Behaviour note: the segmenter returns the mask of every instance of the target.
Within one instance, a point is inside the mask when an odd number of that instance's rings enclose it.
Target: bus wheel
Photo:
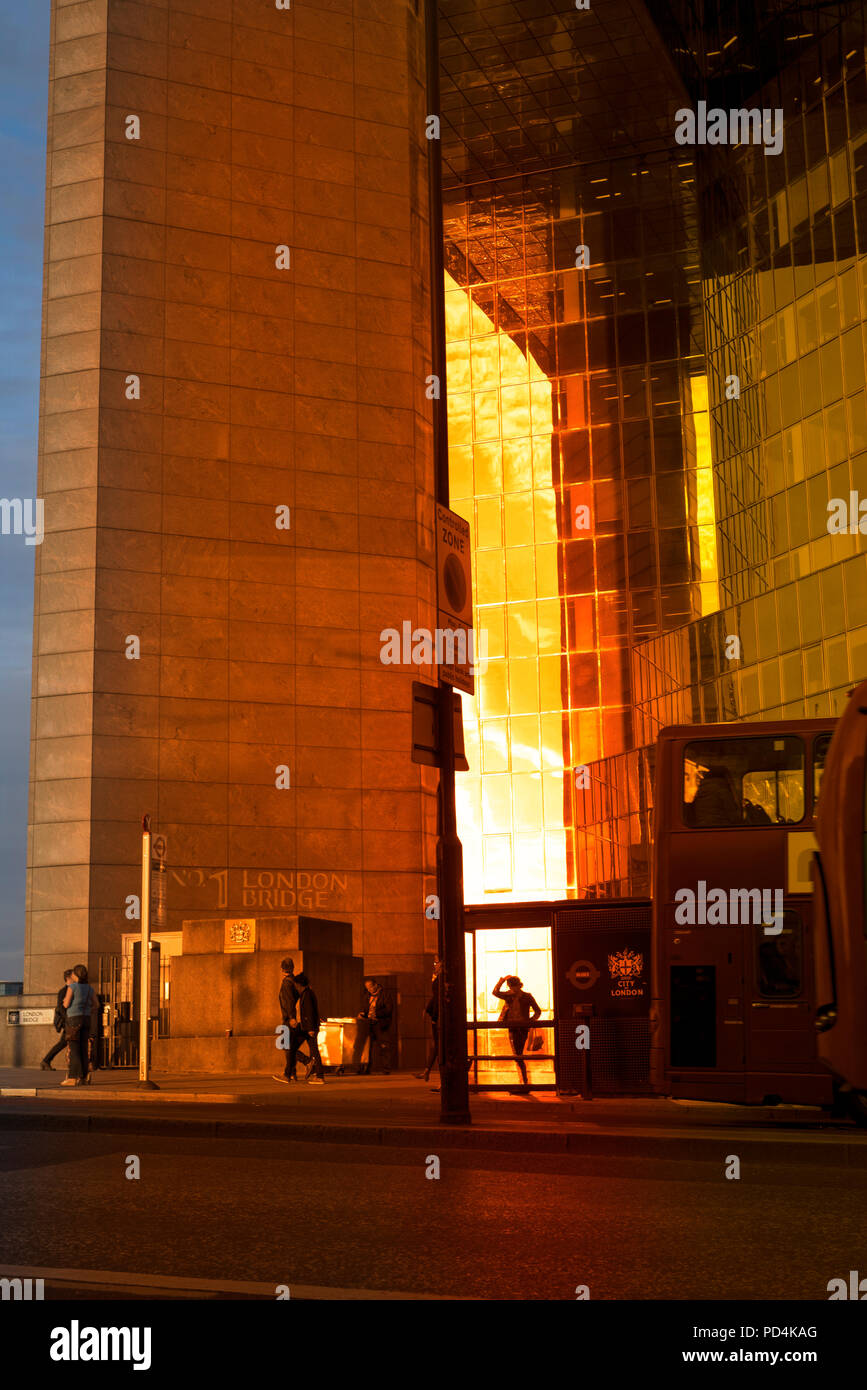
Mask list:
[[[867,1127],[867,1092],[855,1090],[848,1091],[849,1113],[858,1126]]]
[[[867,1092],[853,1088],[846,1083],[834,1081],[834,1103],[832,1111],[832,1118],[847,1116],[855,1121],[858,1125],[867,1127]]]
[[[849,1102],[849,1094],[840,1081],[835,1079],[832,1084],[833,1096],[830,1114],[830,1119],[842,1119],[848,1117],[852,1111]]]

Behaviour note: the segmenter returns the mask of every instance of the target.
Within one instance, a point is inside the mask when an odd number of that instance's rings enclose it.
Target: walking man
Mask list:
[[[280,963],[283,976],[279,993],[279,1003],[283,1025],[290,1028],[289,1046],[285,1050],[284,1074],[274,1074],[274,1079],[287,1084],[297,1080],[296,1073],[296,1065],[299,1054],[298,1050],[304,1041],[297,1018],[297,1005],[300,992],[294,973],[294,960],[287,957]],[[301,1060],[307,1064],[311,1060],[308,1056],[302,1055]]]
[[[52,1048],[40,1062],[40,1070],[54,1070],[51,1064],[53,1058],[66,1048],[67,1044],[65,1036],[66,1018],[66,1011],[63,1001],[66,995],[67,983],[73,975],[72,969],[67,969],[64,973],[64,985],[58,990],[56,1007],[53,1020],[55,1029],[60,1035],[59,1039]]]
[[[432,1029],[432,1040],[424,1071],[416,1074],[416,1079],[423,1079],[426,1083],[429,1079],[431,1072],[437,1061],[439,1042],[439,978],[442,968],[442,963],[438,955],[434,960],[433,973],[431,983],[431,995],[424,1012],[430,1018]]]
[[[307,976],[302,972],[295,979],[296,986],[300,992],[297,1003],[298,1026],[297,1030],[301,1043],[306,1041],[311,1058],[307,1073],[308,1084],[324,1084],[324,1070],[318,1046],[318,1034],[321,1023],[317,998],[310,986]]]

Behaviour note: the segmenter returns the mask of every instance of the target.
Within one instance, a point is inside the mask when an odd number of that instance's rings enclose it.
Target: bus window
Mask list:
[[[714,828],[795,824],[804,818],[805,754],[803,740],[794,736],[743,738],[721,738],[698,741],[687,745],[684,754],[683,822],[691,828]]]
[[[820,787],[824,770],[825,761],[832,737],[832,733],[828,732],[819,735],[814,739],[812,760],[813,770],[813,803],[814,811],[818,805]]]
[[[802,974],[802,924],[799,915],[793,911],[784,911],[782,929],[777,936],[768,936],[760,924],[755,930],[755,974],[757,995],[763,999],[793,998],[801,994]]]
[[[714,966],[672,966],[670,976],[671,1021],[670,1026],[670,1054],[672,1067],[716,1067],[716,972]]]

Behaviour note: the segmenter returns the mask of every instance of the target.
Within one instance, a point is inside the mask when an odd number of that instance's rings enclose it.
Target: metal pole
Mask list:
[[[441,1123],[470,1124],[466,1034],[466,984],[464,936],[462,849],[457,833],[455,807],[454,695],[451,687],[440,680],[438,694],[438,743],[440,758],[440,821],[437,859],[438,865],[440,908],[440,954],[442,962],[439,990],[441,1105]],[[437,502],[449,506],[449,478],[442,200],[441,139],[430,139],[429,143],[428,176],[430,247],[430,292],[432,371],[439,381],[439,398],[434,400],[433,435]],[[428,115],[440,115],[439,55],[437,0],[426,0],[425,6]]]
[[[433,420],[433,442],[437,501],[448,507],[450,495],[446,364],[447,366],[444,291],[443,221],[441,139],[432,139],[428,141],[429,148],[428,171],[430,255],[430,300],[432,352],[432,372],[439,378],[439,399],[434,401]],[[438,35],[438,0],[425,0],[428,115],[440,116],[439,50]]]
[[[443,1123],[470,1124],[467,1058],[467,1020],[462,857],[462,846],[457,834],[455,811],[453,696],[452,688],[441,683],[439,689],[439,746],[441,751],[442,827],[438,853],[440,881],[440,931],[442,968],[440,979],[441,1061],[441,1119]]]
[[[148,1078],[149,1046],[150,964],[150,895],[151,849],[150,817],[145,814],[142,821],[142,866],[141,917],[139,1019],[139,1087],[146,1089],[160,1089]]]

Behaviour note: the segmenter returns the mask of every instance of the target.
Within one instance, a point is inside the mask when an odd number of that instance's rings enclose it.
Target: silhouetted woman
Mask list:
[[[522,1091],[529,1092],[529,1086],[526,1068],[523,1058],[523,1054],[531,1024],[541,1016],[541,1010],[533,995],[523,990],[522,981],[516,976],[500,977],[493,990],[494,998],[504,1001],[498,1022],[508,1024],[509,1036],[515,1061],[522,1078]],[[507,991],[501,991],[500,986],[505,982],[508,987]]]

